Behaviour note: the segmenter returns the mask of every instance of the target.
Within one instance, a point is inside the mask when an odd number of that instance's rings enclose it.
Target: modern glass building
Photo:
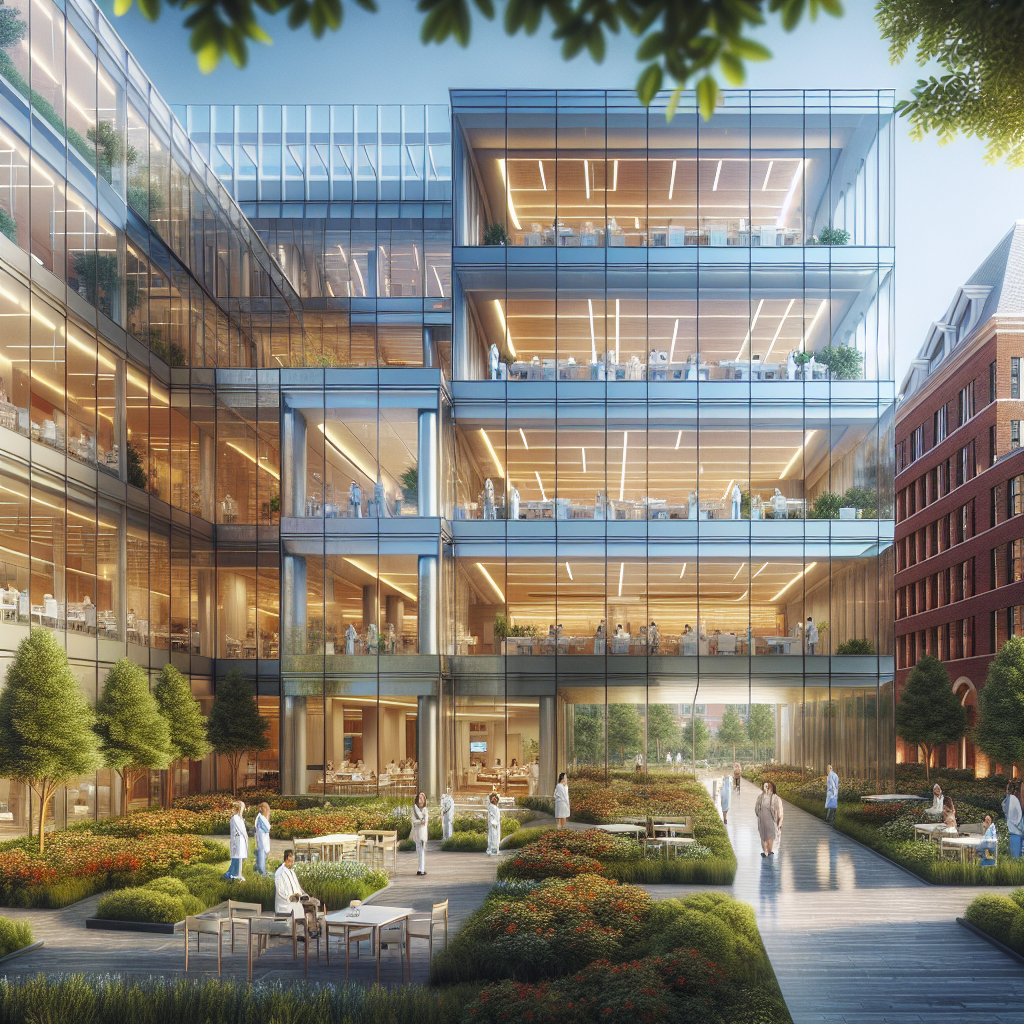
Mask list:
[[[892,774],[893,580],[892,94],[735,91],[707,123],[687,96],[670,122],[661,96],[645,110],[630,92],[453,92],[451,106],[167,107],[90,0],[29,0],[24,37],[0,55],[0,657],[6,662],[30,627],[56,629],[90,699],[114,660],[127,655],[154,673],[171,660],[207,705],[227,670],[241,669],[271,725],[271,748],[242,769],[245,779],[294,792],[372,791],[394,787],[393,763],[416,760],[420,789],[549,791],[559,769],[578,763],[616,764],[647,744],[622,738],[622,708],[645,724],[652,705],[773,704],[780,760],[886,779]],[[118,789],[105,771],[68,787],[56,818],[117,812]],[[210,759],[172,772],[175,792],[226,785],[226,765]],[[17,824],[28,816],[27,795],[16,783],[0,782],[0,801]]]

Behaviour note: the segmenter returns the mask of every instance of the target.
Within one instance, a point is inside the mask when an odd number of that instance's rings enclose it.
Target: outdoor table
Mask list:
[[[327,914],[325,919],[327,930],[327,962],[330,963],[330,932],[332,928],[339,928],[343,931],[346,955],[346,981],[349,976],[349,931],[365,929],[370,931],[376,960],[376,981],[380,983],[380,932],[383,927],[402,922],[404,926],[405,934],[406,963],[411,981],[411,963],[408,930],[409,917],[415,912],[411,907],[392,907],[375,904],[368,905],[364,903],[358,909],[357,915],[352,908]]]
[[[692,824],[685,822],[661,822],[653,824],[653,832],[656,838],[661,834],[668,836],[675,837],[679,832],[692,837]]]
[[[954,838],[953,830],[941,823],[935,824],[929,824],[918,824],[914,826],[915,839],[920,838],[934,840],[938,840],[942,838]]]
[[[875,795],[861,796],[861,802],[868,803],[927,802],[927,798],[910,794],[877,794]]]
[[[940,852],[949,849],[958,853],[961,862],[966,863],[968,851],[977,853],[985,841],[983,835],[972,835],[944,838],[940,839]]]
[[[669,850],[674,850],[677,857],[680,850],[695,844],[696,840],[691,837],[658,837],[656,841],[663,849],[667,859]]]
[[[646,826],[642,825],[624,824],[610,824],[608,825],[597,825],[597,829],[610,834],[621,835],[631,835],[638,837],[646,833]]]

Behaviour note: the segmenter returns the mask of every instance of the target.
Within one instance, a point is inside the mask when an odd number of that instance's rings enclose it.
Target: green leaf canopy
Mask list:
[[[123,775],[132,771],[166,768],[171,763],[172,751],[168,726],[150,690],[145,671],[126,658],[121,658],[111,669],[104,682],[102,693],[96,707],[97,720],[96,731],[100,739],[100,748],[105,764]]]
[[[946,667],[933,655],[923,655],[910,672],[896,707],[896,730],[898,735],[908,742],[923,747],[926,754],[926,777],[930,780],[930,762],[934,746],[956,742],[964,736],[967,728],[967,713],[952,689]]]
[[[1024,766],[1024,637],[1014,637],[1006,642],[990,665],[986,681],[978,696],[978,721],[973,738],[977,747],[1003,768],[1008,775],[1010,765]]]
[[[207,737],[207,721],[198,702],[192,694],[188,681],[173,665],[167,664],[162,670],[153,694],[161,714],[168,724],[170,745],[172,753],[172,762],[184,759],[199,760],[208,754],[212,748]]]

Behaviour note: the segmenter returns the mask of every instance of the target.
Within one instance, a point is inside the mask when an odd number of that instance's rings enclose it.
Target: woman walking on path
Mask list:
[[[554,793],[554,816],[557,821],[557,828],[563,830],[566,826],[566,819],[571,815],[568,786],[566,773],[562,772],[559,776]]]
[[[267,861],[270,851],[270,808],[268,802],[262,802],[259,806],[259,811],[255,820],[256,846],[256,864],[255,869],[258,874],[267,876]]]
[[[826,784],[826,799],[825,803],[826,813],[825,820],[827,824],[833,825],[838,804],[839,782],[839,778],[832,765],[830,764],[827,769]]]
[[[239,801],[232,803],[233,814],[229,823],[229,834],[230,866],[222,878],[228,880],[236,880],[245,881],[242,871],[242,866],[248,857],[248,839],[246,826],[243,816],[245,805]]]
[[[740,790],[740,786],[742,771],[740,764],[738,762],[734,764],[733,775],[734,787],[738,794]]]
[[[427,799],[424,792],[420,792],[417,796],[412,808],[411,815],[412,824],[410,836],[414,839],[418,858],[418,865],[417,876],[426,876],[425,863],[425,846],[428,835],[428,818]]]
[[[731,782],[730,778],[727,774],[723,779],[720,789],[720,801],[723,819],[723,823],[727,825],[727,816],[731,803]]]
[[[778,833],[776,843],[781,842],[781,835],[784,817],[784,812],[782,800],[777,793],[777,788],[775,782],[769,782],[772,795],[771,807],[773,816],[774,816]]]
[[[772,847],[779,835],[778,826],[773,808],[773,797],[770,782],[763,782],[762,791],[756,801],[754,809],[758,824],[758,830],[762,848],[761,857],[767,857],[773,855]]]
[[[491,793],[489,800],[487,819],[487,854],[491,856],[497,856],[501,839],[501,818],[498,793]]]

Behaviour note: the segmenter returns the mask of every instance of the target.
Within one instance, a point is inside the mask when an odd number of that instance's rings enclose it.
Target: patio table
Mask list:
[[[915,840],[919,838],[931,840],[940,840],[943,838],[955,838],[955,831],[941,823],[936,824],[918,824],[914,826]]]
[[[918,802],[927,802],[927,798],[910,794],[874,794],[876,795],[861,796],[860,799],[862,803],[894,803],[903,802],[907,803]]]
[[[962,863],[966,863],[969,852],[977,854],[985,840],[982,835],[970,835],[972,836],[945,837],[940,840],[940,851],[952,850],[957,853]]]
[[[408,907],[392,907],[375,904],[369,905],[364,903],[356,911],[351,908],[326,914],[327,962],[330,963],[330,934],[332,930],[339,929],[343,931],[346,956],[346,981],[349,976],[349,931],[366,929],[371,932],[371,941],[375,952],[376,964],[376,981],[380,983],[380,931],[384,927],[402,922],[405,930],[405,942],[406,964],[411,978],[410,944],[408,934],[408,921],[414,910]]]
[[[337,849],[338,856],[330,858],[337,860],[346,845],[359,845],[361,838],[358,834],[344,834],[339,833],[294,840],[294,847],[297,859],[300,850],[304,850],[309,857],[314,849],[319,847],[321,860],[327,859],[326,850],[329,846]]]
[[[607,833],[617,835],[632,835],[637,837],[646,834],[646,826],[642,825],[626,824],[610,824],[608,825],[598,825],[596,828]]]

